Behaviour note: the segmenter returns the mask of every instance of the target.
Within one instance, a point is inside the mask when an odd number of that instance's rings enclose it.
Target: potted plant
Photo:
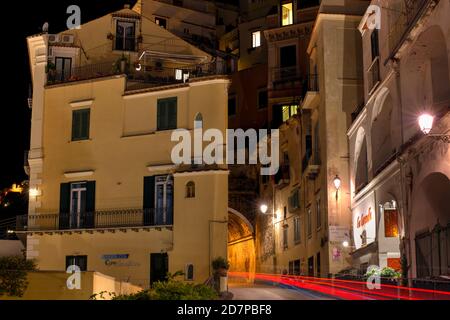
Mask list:
[[[127,58],[126,58],[124,54],[122,54],[122,56],[115,62],[114,67],[114,72],[117,73],[126,73],[128,68],[129,63]]]
[[[48,80],[51,82],[56,80],[56,66],[50,59],[47,63],[46,70]]]
[[[222,257],[218,257],[212,261],[212,267],[214,272],[213,277],[214,275],[214,286],[218,293],[222,293],[227,291],[227,281],[228,271],[230,267],[229,263],[226,259]]]

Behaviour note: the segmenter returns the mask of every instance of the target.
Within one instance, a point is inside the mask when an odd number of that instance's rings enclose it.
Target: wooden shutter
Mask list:
[[[153,176],[149,177],[144,177],[144,192],[143,197],[144,221],[144,225],[147,226],[152,225],[154,222],[154,215],[155,189],[155,178],[156,177]]]
[[[72,114],[72,141],[73,141],[77,140],[80,134],[79,130],[80,126],[81,119],[79,115],[79,112],[75,111],[73,111]]]
[[[68,229],[69,227],[70,209],[70,183],[62,183],[60,186],[60,203],[59,224],[59,229],[63,230],[64,229]]]
[[[168,110],[168,129],[176,129],[177,127],[177,98],[173,98],[173,99],[168,100],[167,106]]]
[[[87,228],[93,228],[95,225],[95,202],[96,186],[96,182],[94,181],[88,181],[86,184],[86,216],[84,220],[84,226]]]
[[[81,121],[80,134],[80,138],[85,139],[89,139],[90,119],[90,110],[88,109],[81,111],[81,117],[80,115]]]

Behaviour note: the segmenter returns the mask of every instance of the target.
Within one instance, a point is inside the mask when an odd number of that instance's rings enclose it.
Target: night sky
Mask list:
[[[4,30],[3,35],[6,39],[2,44],[3,65],[2,94],[3,100],[1,104],[0,121],[0,135],[2,139],[0,174],[0,189],[9,186],[15,182],[20,182],[28,178],[23,169],[24,150],[29,150],[31,110],[28,109],[27,102],[28,93],[31,82],[26,43],[26,37],[40,32],[44,22],[49,22],[49,33],[57,33],[65,30],[66,21],[69,16],[66,12],[68,6],[73,4],[80,5],[83,23],[122,8],[126,3],[135,4],[134,0],[40,0],[38,1],[8,1],[2,2],[2,13],[10,18],[4,21],[3,26]]]

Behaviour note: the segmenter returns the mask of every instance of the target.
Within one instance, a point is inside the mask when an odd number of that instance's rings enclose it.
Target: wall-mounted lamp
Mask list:
[[[260,210],[262,214],[266,214],[268,210],[268,206],[266,204],[262,204],[260,207]]]
[[[40,191],[36,188],[30,188],[29,191],[29,196],[32,197],[36,197],[40,195]]]
[[[333,181],[334,187],[335,185],[336,193],[336,200],[338,200],[338,193],[341,187],[341,183],[342,183],[340,178],[337,174]]]
[[[344,248],[348,248],[350,245],[348,241],[344,241],[342,244]]]
[[[444,134],[431,134],[430,132],[432,131],[434,123],[434,116],[428,113],[422,113],[418,118],[418,122],[420,129],[426,136],[435,137],[442,140],[444,142],[450,143],[450,135]]]

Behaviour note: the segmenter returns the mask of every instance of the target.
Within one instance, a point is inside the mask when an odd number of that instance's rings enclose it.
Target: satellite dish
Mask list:
[[[45,33],[48,33],[49,27],[49,23],[47,22],[45,22],[42,27],[42,31]]]

